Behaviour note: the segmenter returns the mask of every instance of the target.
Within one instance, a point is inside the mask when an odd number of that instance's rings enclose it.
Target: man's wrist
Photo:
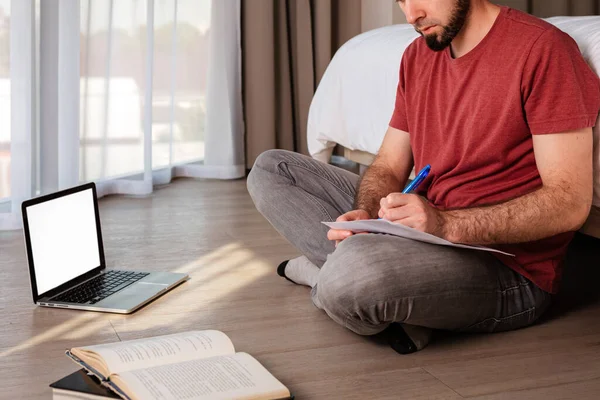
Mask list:
[[[451,242],[456,243],[460,242],[460,238],[455,233],[454,227],[456,219],[454,215],[449,211],[439,211],[439,217],[441,228],[441,234],[442,238]]]

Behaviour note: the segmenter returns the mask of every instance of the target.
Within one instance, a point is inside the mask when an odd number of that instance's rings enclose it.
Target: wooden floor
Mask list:
[[[133,314],[127,316],[36,307],[32,303],[22,232],[0,232],[0,399],[50,399],[48,384],[78,369],[63,353],[69,347],[111,342],[197,329],[219,329],[229,335],[238,350],[253,354],[300,399],[344,398],[349,399],[553,399],[596,399],[600,397],[600,302],[596,295],[600,281],[587,279],[587,289],[574,287],[578,298],[565,296],[539,325],[508,333],[472,335],[440,333],[425,350],[403,357],[376,340],[358,336],[337,325],[311,304],[307,288],[294,285],[276,275],[275,267],[280,261],[297,255],[295,249],[276,233],[255,209],[249,197],[243,180],[228,182],[179,179],[146,198],[108,197],[99,201],[108,267],[158,271],[163,270],[188,272],[191,280]],[[577,248],[572,251],[574,262],[579,265],[584,257],[600,268],[598,241],[588,241],[584,250]]]

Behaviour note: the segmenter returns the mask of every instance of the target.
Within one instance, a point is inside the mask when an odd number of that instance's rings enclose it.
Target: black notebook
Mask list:
[[[107,388],[102,385],[98,379],[93,376],[87,374],[85,370],[81,369],[51,384],[53,395],[53,399],[57,400],[76,399],[118,399],[121,398]]]

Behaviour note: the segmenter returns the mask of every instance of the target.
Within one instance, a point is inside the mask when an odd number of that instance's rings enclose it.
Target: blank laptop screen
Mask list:
[[[27,216],[38,296],[66,282],[95,268],[100,266],[100,261],[93,195],[92,189],[82,191],[27,207]]]

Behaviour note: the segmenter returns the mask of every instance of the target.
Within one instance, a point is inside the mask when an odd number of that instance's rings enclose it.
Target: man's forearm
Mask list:
[[[367,211],[372,218],[377,218],[380,207],[380,199],[393,192],[397,192],[401,191],[401,184],[396,175],[384,165],[376,160],[367,170],[364,174],[360,182],[356,195],[354,205],[354,209],[361,209]]]
[[[442,211],[443,229],[443,236],[449,241],[471,244],[502,244],[527,242],[541,239],[569,231],[574,231],[580,228],[589,212],[591,201],[591,193],[588,199],[576,199],[566,190],[562,188],[543,187],[536,191],[501,204],[460,210]]]

